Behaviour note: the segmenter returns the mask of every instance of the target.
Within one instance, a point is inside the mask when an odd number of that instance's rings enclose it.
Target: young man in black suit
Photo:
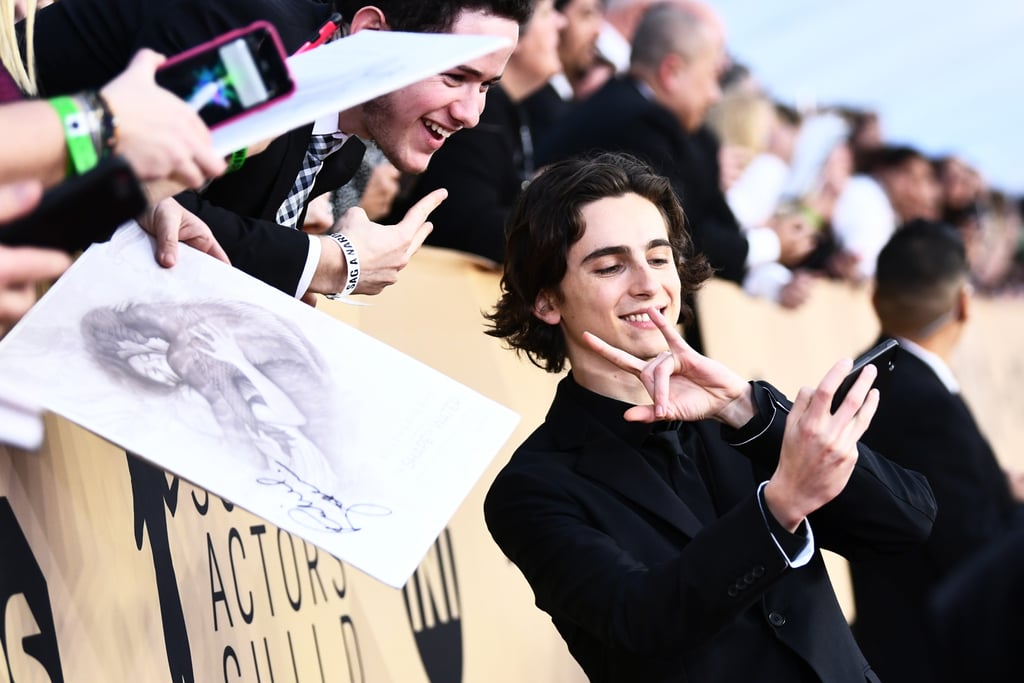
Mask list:
[[[969,268],[963,243],[954,228],[939,222],[915,220],[895,232],[878,257],[873,302],[884,336],[897,338],[902,344],[893,358],[894,368],[884,382],[879,408],[862,441],[896,463],[924,474],[932,487],[940,510],[928,542],[897,557],[851,562],[851,573],[856,609],[855,633],[861,646],[883,680],[933,682],[941,679],[937,652],[931,647],[930,635],[934,622],[927,609],[937,586],[1021,524],[1019,502],[1024,496],[1024,487],[1019,474],[1008,478],[960,395],[959,386],[948,364],[970,314]],[[1001,637],[982,622],[971,625],[981,639]]]
[[[501,300],[488,317],[495,335],[551,373],[570,366],[544,422],[518,449],[492,485],[483,507],[491,535],[532,586],[537,605],[549,614],[576,659],[593,681],[817,681],[861,683],[878,680],[856,645],[831,587],[819,546],[848,555],[893,552],[925,539],[936,512],[925,478],[894,465],[857,443],[877,406],[878,391],[868,391],[875,369],[865,371],[834,415],[830,411],[832,396],[852,362],[838,362],[815,389],[802,389],[793,404],[767,383],[747,382],[726,367],[693,351],[670,321],[690,315],[683,302],[708,274],[703,257],[693,256],[681,209],[669,182],[629,156],[611,155],[561,162],[546,169],[525,189],[509,224]]]
[[[74,90],[109,79],[139,47],[148,47],[170,55],[259,19],[276,25],[288,52],[294,52],[337,8],[345,19],[346,31],[387,30],[501,35],[509,38],[513,45],[406,88],[279,136],[235,173],[214,182],[203,192],[178,195],[179,205],[160,215],[167,220],[190,220],[192,213],[210,226],[235,266],[294,296],[342,291],[348,275],[347,261],[331,237],[309,235],[279,226],[280,211],[296,180],[313,133],[334,133],[350,142],[326,158],[309,198],[343,185],[357,169],[362,150],[357,136],[375,139],[390,160],[404,172],[422,172],[433,152],[454,132],[477,124],[488,86],[499,79],[518,34],[518,25],[529,18],[531,0],[448,0],[426,3],[416,0],[382,0],[371,5],[358,0],[324,3],[313,0],[183,0],[172,3],[153,3],[148,0],[71,0],[42,9],[36,19],[36,54],[40,86],[45,91]],[[374,294],[393,282],[431,229],[426,216],[444,199],[444,191],[433,194],[411,209],[402,222],[385,230],[357,210],[344,215],[332,231],[344,234],[359,254],[360,276],[356,293]],[[301,226],[305,204],[287,223]]]

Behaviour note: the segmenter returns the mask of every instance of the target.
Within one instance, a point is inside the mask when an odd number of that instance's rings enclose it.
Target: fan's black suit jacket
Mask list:
[[[331,5],[309,0],[64,0],[37,12],[35,47],[39,85],[44,94],[53,95],[102,86],[122,72],[138,49],[148,47],[168,56],[258,20],[267,20],[276,27],[289,54],[299,47],[329,17]],[[186,192],[176,198],[209,225],[235,266],[294,296],[308,254],[309,239],[304,233],[276,225],[275,214],[287,195],[301,167],[312,129],[311,123],[277,138],[264,152],[247,160],[242,169],[214,181],[202,193]],[[310,197],[333,189],[348,181],[359,163],[358,146],[337,152],[327,159]]]
[[[853,557],[864,554],[893,552],[924,540],[935,516],[934,499],[923,477],[893,465],[863,446],[848,485],[839,496],[810,517],[816,550],[807,566],[789,568],[767,527],[758,502],[757,483],[770,477],[778,460],[789,402],[764,384],[753,385],[760,415],[737,436],[711,421],[681,424],[680,437],[685,452],[704,463],[706,484],[715,505],[717,518],[705,526],[644,459],[622,430],[588,409],[585,391],[569,377],[561,382],[545,422],[519,448],[494,481],[485,500],[485,516],[491,534],[507,556],[519,567],[532,587],[537,605],[549,614],[573,655],[593,682],[678,682],[818,681],[859,683],[878,680],[856,645],[829,581],[819,546]],[[743,445],[731,446],[725,437],[747,438]]]
[[[940,679],[940,672],[932,668],[938,654],[930,650],[931,619],[927,607],[937,585],[1010,532],[1018,506],[1013,503],[1006,478],[966,404],[958,394],[952,394],[926,362],[901,347],[893,357],[894,367],[882,386],[880,405],[862,441],[892,461],[925,475],[934,491],[939,510],[928,542],[898,556],[878,561],[851,561],[851,574],[857,614],[854,631],[864,652],[884,680],[932,682]],[[987,622],[976,622],[972,628],[983,635],[988,629]]]

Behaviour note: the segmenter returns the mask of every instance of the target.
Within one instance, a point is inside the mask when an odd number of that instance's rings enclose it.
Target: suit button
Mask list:
[[[735,597],[738,595],[739,591],[735,585],[728,587],[727,593],[729,597]]]
[[[743,579],[744,583],[748,586],[752,585],[756,580],[756,578],[753,572],[748,572]]]
[[[765,574],[765,568],[761,565],[757,565],[751,572],[755,578],[759,578]]]
[[[785,617],[781,614],[776,612],[771,612],[768,616],[768,620],[773,626],[780,627],[786,623]]]

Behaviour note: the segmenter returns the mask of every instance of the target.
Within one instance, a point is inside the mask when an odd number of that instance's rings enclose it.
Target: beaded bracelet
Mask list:
[[[358,256],[355,248],[345,235],[338,233],[330,233],[326,236],[337,242],[347,263],[347,277],[345,285],[342,291],[338,293],[324,295],[329,299],[335,300],[349,295],[354,292],[358,285],[360,273]]]
[[[93,113],[99,113],[101,146],[103,156],[109,156],[113,154],[118,141],[116,118],[105,97],[98,91],[93,92],[91,91],[85,94],[94,100],[94,104]]]

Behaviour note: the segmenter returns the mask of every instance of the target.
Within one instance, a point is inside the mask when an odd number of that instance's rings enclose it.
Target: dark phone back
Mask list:
[[[68,179],[44,193],[39,205],[29,214],[8,224],[0,225],[0,244],[11,246],[35,246],[55,248],[71,253],[77,252],[96,242],[106,241],[122,223],[139,215],[147,207],[147,199],[132,169],[123,158],[115,156],[103,160],[92,170],[80,176]]]
[[[899,345],[898,341],[894,339],[887,339],[882,342],[857,358],[851,370],[844,379],[835,393],[831,406],[831,413],[835,412],[858,377],[862,369],[868,364],[875,365],[878,371],[872,387],[882,389],[894,367],[893,357]]]

